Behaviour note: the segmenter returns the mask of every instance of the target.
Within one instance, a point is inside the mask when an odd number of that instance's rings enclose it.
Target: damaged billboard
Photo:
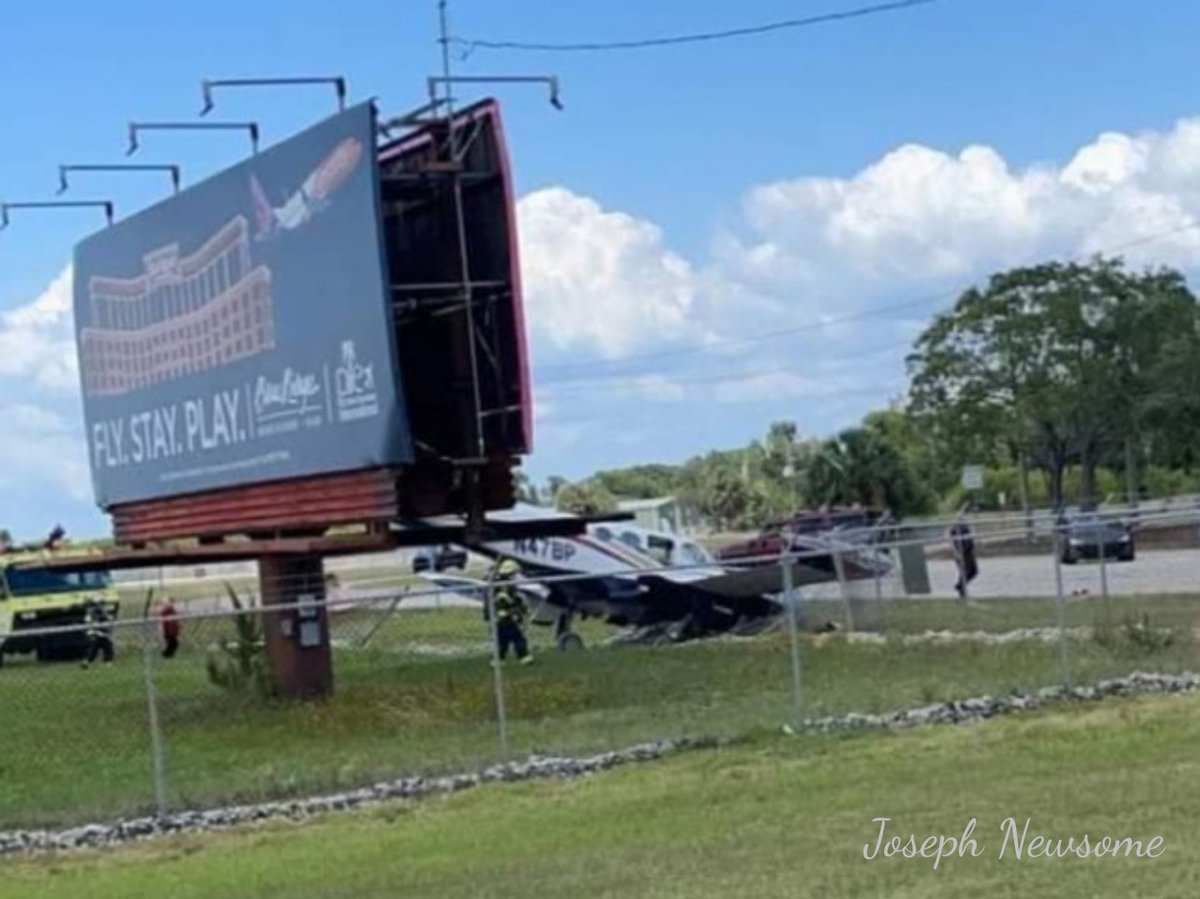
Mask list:
[[[102,508],[267,481],[410,463],[414,446],[404,400],[383,242],[374,106],[366,103],[349,109],[181,193],[85,239],[74,250],[74,313],[80,377],[91,468],[97,501]]]

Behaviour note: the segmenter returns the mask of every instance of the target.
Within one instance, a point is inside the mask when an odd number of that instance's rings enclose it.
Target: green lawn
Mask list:
[[[641,897],[855,897],[1114,896],[1195,897],[1200,854],[1195,835],[1195,810],[1200,802],[1200,696],[1133,700],[1018,717],[972,726],[838,737],[761,737],[724,750],[699,752],[601,774],[582,782],[488,786],[469,793],[296,825],[274,825],[215,836],[188,836],[110,852],[27,859],[0,864],[0,897],[276,897],[299,899],[422,897],[636,896]],[[1163,837],[1165,849],[1157,859],[1029,859],[1000,858],[1000,823],[1010,815],[1051,837]],[[863,847],[874,842],[877,815],[891,817],[895,833],[959,835],[970,818],[976,817],[979,857],[947,858],[936,872],[930,859],[863,859]]]
[[[172,808],[356,786],[385,777],[463,769],[499,759],[500,752],[484,626],[474,610],[407,612],[386,621],[387,635],[361,649],[336,650],[336,697],[319,705],[275,705],[250,697],[229,697],[207,682],[200,648],[227,625],[185,625],[185,652],[170,662],[155,662]],[[673,647],[608,647],[577,653],[541,652],[536,666],[505,669],[510,746],[513,753],[595,751],[663,737],[714,735],[735,736],[777,727],[792,717],[791,662],[786,633],[754,639],[709,641]],[[55,824],[148,811],[154,798],[141,655],[127,648],[110,669],[12,663],[0,671],[0,706],[4,711],[4,753],[0,755],[0,827]],[[1059,682],[1062,672],[1057,644],[867,645],[809,637],[803,652],[804,711],[809,717],[847,711],[873,712],[947,699],[1033,688]],[[1196,669],[1196,650],[1189,636],[1167,648],[1154,651],[1081,643],[1071,647],[1071,675],[1080,683],[1131,671]],[[416,651],[419,647],[479,648],[473,653],[448,656]],[[962,612],[950,602],[945,615]]]
[[[1058,624],[1058,607],[1054,597],[1040,598],[1011,598],[962,601],[951,599],[910,599],[886,600],[881,603],[875,618],[882,629],[899,633],[917,633],[929,630],[976,630],[999,632],[1031,627],[1052,627]],[[1193,594],[1148,594],[1141,596],[1112,596],[1108,599],[1095,595],[1066,598],[1064,602],[1065,619],[1068,626],[1093,626],[1103,622],[1120,623],[1131,617],[1139,619],[1147,615],[1153,625],[1189,631],[1200,622],[1200,596]],[[831,620],[845,626],[845,607],[843,603],[822,600],[805,604],[812,622]]]

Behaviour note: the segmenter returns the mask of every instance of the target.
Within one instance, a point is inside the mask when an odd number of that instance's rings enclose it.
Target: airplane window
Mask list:
[[[638,535],[633,532],[624,532],[620,537],[620,541],[635,549],[641,549],[642,545]]]
[[[648,539],[648,550],[650,554],[660,562],[665,565],[671,564],[671,559],[672,541],[661,538],[650,536]]]
[[[712,559],[703,549],[696,544],[688,542],[680,544],[679,549],[679,560],[686,565],[700,565],[708,562]]]
[[[605,527],[596,528],[595,534],[601,541],[610,542],[614,538],[611,530]]]

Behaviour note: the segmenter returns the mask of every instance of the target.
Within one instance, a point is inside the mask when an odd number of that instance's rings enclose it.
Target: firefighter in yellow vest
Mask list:
[[[515,583],[521,572],[519,565],[514,560],[505,558],[500,561],[493,573],[492,605],[495,610],[497,638],[500,658],[504,661],[511,646],[522,664],[528,664],[533,661],[523,629],[526,612],[525,603]]]
[[[105,663],[113,663],[114,651],[112,636],[112,619],[105,607],[95,600],[90,600],[86,605],[85,617],[86,631],[86,649],[82,667],[87,669],[96,659],[101,654]]]

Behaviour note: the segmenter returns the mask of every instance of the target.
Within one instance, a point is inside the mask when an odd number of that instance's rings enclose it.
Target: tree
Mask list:
[[[522,471],[518,471],[515,476],[516,496],[518,502],[528,503],[534,505],[538,505],[540,501],[539,492],[537,488],[526,473]]]
[[[898,517],[927,510],[929,495],[921,490],[899,450],[885,435],[870,427],[846,429],[835,438],[826,442],[810,466],[808,476],[809,500],[812,505],[859,505],[889,510]]]
[[[600,472],[593,478],[616,496],[633,499],[651,499],[675,494],[678,485],[680,470],[678,466],[655,464],[647,464]]]
[[[984,290],[966,290],[950,312],[939,315],[918,339],[909,360],[911,409],[963,459],[995,463],[1004,457],[1023,466],[1027,459],[1048,472],[1053,503],[1062,503],[1066,466],[1076,462],[1080,469],[1080,492],[1085,502],[1094,499],[1096,469],[1107,453],[1138,431],[1157,350],[1174,339],[1172,332],[1195,319],[1195,301],[1177,273],[1165,271],[1127,273],[1121,260],[1096,259],[1087,264],[1051,263],[994,274]]]
[[[603,485],[593,481],[586,481],[576,484],[569,484],[558,490],[555,499],[556,507],[561,511],[579,515],[596,515],[610,513],[617,510],[617,500]]]
[[[545,491],[548,501],[552,504],[556,504],[559,491],[569,483],[567,479],[561,476],[553,475],[547,479],[547,484]]]
[[[750,492],[744,480],[718,469],[714,474],[703,499],[702,511],[720,527],[726,529],[738,528],[747,524],[746,517],[750,507]]]

